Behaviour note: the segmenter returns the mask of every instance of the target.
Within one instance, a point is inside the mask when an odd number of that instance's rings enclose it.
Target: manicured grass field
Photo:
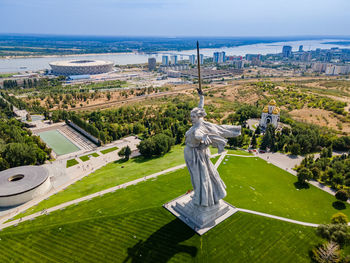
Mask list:
[[[339,211],[332,206],[336,200],[333,196],[315,187],[311,186],[307,189],[299,189],[294,185],[297,180],[296,177],[281,169],[257,157],[249,158],[230,156],[226,156],[227,161],[221,163],[218,170],[227,187],[228,196],[224,199],[235,206],[248,209],[312,223],[329,223],[331,216]],[[342,212],[350,216],[350,208],[347,203],[345,208]]]
[[[29,209],[24,213],[17,216],[14,218],[19,218],[65,202],[79,198],[114,186],[164,170],[185,163],[183,155],[184,146],[175,146],[170,152],[161,157],[150,159],[145,159],[142,157],[133,158],[126,162],[122,160],[112,163],[110,163],[80,181],[69,187],[65,190],[43,201],[36,206]]]
[[[95,152],[91,154],[93,157],[99,157],[99,154]]]
[[[111,147],[113,148],[104,149],[106,150],[101,150],[102,155],[103,154],[106,154],[117,150],[119,148],[117,147]]]
[[[78,147],[71,142],[59,132],[56,130],[52,130],[48,131],[42,132],[38,134],[43,141],[51,148],[52,148],[54,152],[58,155],[62,155],[78,151],[80,150]]]
[[[238,150],[229,149],[228,152],[228,154],[244,155],[248,156],[249,155],[253,155],[253,154],[246,151],[240,150],[236,149]]]
[[[79,163],[76,159],[69,159],[71,160],[67,160],[67,162],[66,167],[68,168],[75,165]]]
[[[239,212],[234,215],[201,237],[196,234],[183,223],[162,207],[162,204],[182,194],[191,187],[189,175],[186,168],[172,173],[103,196],[40,217],[32,221],[23,222],[16,227],[11,227],[0,232],[0,261],[36,262],[47,261],[72,262],[212,262],[309,262],[308,251],[320,241],[315,234],[315,229]]]
[[[78,157],[84,162],[90,160],[90,159],[89,155],[86,155]]]

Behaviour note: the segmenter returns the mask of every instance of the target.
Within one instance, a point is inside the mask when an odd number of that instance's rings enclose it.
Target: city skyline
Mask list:
[[[120,0],[116,1],[106,0],[99,1],[63,0],[59,2],[38,0],[26,1],[21,0],[15,2],[7,0],[2,0],[0,4],[2,11],[0,22],[4,26],[0,29],[0,33],[75,35],[124,36],[237,36],[297,36],[314,35],[341,36],[348,35],[349,22],[347,11],[350,7],[350,2],[345,0],[325,1],[321,4],[317,1],[306,1],[296,0],[288,4],[273,0],[263,1],[252,0],[244,2],[221,0],[215,2],[194,0],[193,1],[175,0],[130,1]]]

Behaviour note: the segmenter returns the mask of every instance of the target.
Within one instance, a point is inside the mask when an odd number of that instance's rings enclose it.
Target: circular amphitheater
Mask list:
[[[52,69],[52,73],[56,75],[62,75],[66,76],[73,75],[86,75],[99,74],[109,72],[113,70],[113,67],[114,63],[109,61],[97,60],[71,60],[67,61],[57,61],[49,63],[49,64]]]
[[[49,175],[49,171],[45,168],[40,166],[22,166],[5,170],[0,172],[0,207],[8,207],[18,205],[26,202],[31,200],[36,197],[44,194],[50,190],[51,186]]]

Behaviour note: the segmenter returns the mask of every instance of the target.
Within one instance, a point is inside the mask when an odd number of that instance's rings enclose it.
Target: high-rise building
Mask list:
[[[156,69],[156,58],[149,58],[148,61],[148,69],[151,71]]]
[[[226,59],[226,55],[224,51],[222,52],[214,52],[213,57],[213,62],[216,63],[224,63]]]
[[[226,54],[223,50],[223,52],[219,52],[219,63],[224,63],[226,59]]]
[[[162,65],[166,65],[165,66],[169,65],[169,57],[165,55],[163,55],[162,58]]]
[[[178,56],[176,55],[172,55],[171,58],[171,64],[176,65],[178,60]]]
[[[287,57],[285,58],[291,57],[292,53],[292,47],[290,46],[283,46],[282,51],[283,57]]]
[[[204,62],[204,55],[202,54],[200,54],[200,64],[203,64]]]
[[[219,52],[214,52],[213,55],[213,61],[214,63],[218,63],[219,61]]]
[[[192,54],[192,55],[189,56],[190,65],[191,64],[195,64],[196,62],[196,56]]]
[[[303,52],[303,45],[300,45],[299,48],[299,52]]]

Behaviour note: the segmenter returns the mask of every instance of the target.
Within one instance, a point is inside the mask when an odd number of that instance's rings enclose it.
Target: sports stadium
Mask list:
[[[108,72],[112,71],[114,63],[110,61],[96,60],[70,60],[68,61],[57,61],[49,63],[49,64],[52,69],[52,73],[56,75],[62,75],[66,76],[73,75],[84,75],[88,74],[88,75],[105,73]]]

